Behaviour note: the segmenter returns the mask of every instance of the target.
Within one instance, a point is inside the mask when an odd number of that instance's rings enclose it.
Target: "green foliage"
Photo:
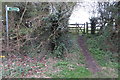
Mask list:
[[[67,46],[66,47],[68,52],[67,55],[69,55],[65,57],[65,61],[66,60],[75,64],[84,64],[85,63],[85,59],[82,53],[81,52],[77,39],[79,35],[73,34],[74,33],[69,33],[68,36],[67,40],[68,38],[67,42],[68,41],[66,44]]]
[[[61,58],[63,55],[63,53],[65,46],[62,42],[61,44],[58,45],[60,46],[55,46],[54,53],[57,57]]]
[[[93,57],[98,63],[101,67],[102,69],[103,70],[95,75],[92,76],[95,77],[93,76],[98,77],[104,77],[102,78],[106,77],[104,78],[108,77],[106,78],[111,77],[119,75],[118,74],[117,70],[118,72],[118,53],[113,52],[115,53],[108,51],[110,50],[105,50],[111,46],[106,45],[105,40],[107,39],[105,38],[109,38],[106,36],[109,36],[109,33],[105,32],[104,35],[96,36],[88,35],[90,36],[86,38],[88,38],[87,41],[88,47],[90,52]]]
[[[63,70],[57,74],[51,75],[55,78],[86,78],[90,76],[91,76],[91,72],[90,72],[84,67],[77,67],[77,68],[72,70],[66,69]]]
[[[57,62],[54,66],[54,67],[61,66],[67,66],[69,63],[65,61],[61,61]]]
[[[30,70],[32,72],[33,71],[44,67],[45,65],[41,63],[37,62],[39,63],[34,64],[34,63],[29,64],[23,63],[27,65],[20,64],[18,67],[15,62],[15,64],[12,64],[11,68],[5,67],[5,70],[4,68],[5,72],[4,70],[2,74],[3,74],[3,77],[11,76],[12,77],[19,77],[24,76],[28,74],[29,74]],[[13,63],[14,63],[14,62],[13,61]],[[35,66],[36,66],[36,67],[35,68]]]
[[[62,31],[62,28],[67,27],[66,24],[63,23],[63,25],[60,24],[63,22],[60,21],[61,17],[60,15],[64,16],[63,15],[62,13],[56,14],[58,13],[54,13],[50,14],[48,17],[45,17],[42,19],[44,22],[43,26],[45,26],[43,27],[47,29],[47,32],[51,33],[47,35],[51,36],[52,37],[49,37],[50,43],[54,44],[55,46],[50,45],[52,46],[50,47],[53,47],[52,53],[56,54],[54,55],[60,58],[61,57],[63,57],[63,54],[66,49],[66,46],[64,41],[66,37],[67,36],[63,36],[65,35],[65,31]],[[63,20],[65,20],[64,18]],[[54,35],[52,36],[50,35]]]
[[[101,29],[102,30],[101,34],[102,32],[102,36],[101,40],[105,40],[107,42],[111,43],[111,47],[112,46],[117,49],[118,49],[118,50],[115,50],[119,52],[119,51],[118,47],[119,48],[118,46],[119,42],[118,38],[119,38],[117,31],[119,32],[120,30],[119,24],[120,26],[119,21],[120,23],[120,14],[119,16],[120,12],[119,14],[120,8],[120,3],[119,5],[120,2],[116,2],[112,1],[113,2],[109,2],[105,3],[107,2],[99,3],[99,10],[98,8],[100,15],[99,19],[100,17],[101,19],[101,25],[103,22],[103,25]],[[108,23],[107,26],[104,24]]]
[[[100,47],[107,48],[110,46],[106,46],[105,43],[101,42],[99,42],[102,38],[102,40],[105,39],[100,36],[96,36],[98,37],[93,37],[88,39],[87,42],[89,49],[89,50],[92,54],[94,57],[98,62],[101,66],[108,66],[106,67],[110,66],[108,67],[112,66],[116,68],[118,64],[116,64],[118,59],[117,58],[117,54],[119,53],[113,53],[109,51],[105,51],[104,49],[100,49],[102,48]]]
[[[36,9],[38,12],[44,12],[44,13],[49,11],[49,3],[48,2],[40,3],[42,2],[38,3],[35,3]]]
[[[119,41],[117,37],[117,33],[114,34],[116,35],[113,35],[114,31],[113,33],[113,28],[111,27],[113,27],[111,23],[110,22],[102,32],[102,35],[99,36],[97,40],[100,47],[105,50],[108,48],[113,47],[114,49],[114,50],[118,48],[118,45],[117,47],[118,44],[117,45],[118,42]],[[116,37],[115,38],[115,36],[116,36]],[[110,44],[110,45],[109,46],[109,44]],[[105,46],[104,47],[104,45],[105,45]]]
[[[53,65],[53,68],[56,68],[60,70],[60,71],[53,73],[47,73],[48,76],[55,78],[86,78],[90,76],[91,76],[92,73],[87,69],[85,67],[81,66],[77,66],[76,64],[71,64],[73,63],[63,60],[62,61],[58,61],[57,63]]]
[[[26,28],[21,28],[19,31],[20,36],[21,35],[25,35],[29,34],[32,30],[32,28],[28,28],[24,29]]]
[[[38,65],[40,69],[41,68],[45,66],[45,65],[41,63],[37,63],[37,67]]]
[[[20,46],[17,48],[21,47],[20,48],[20,53],[25,54],[31,55],[32,56],[36,54],[37,53],[45,53],[45,54],[50,52],[56,53],[54,54],[58,57],[62,57],[64,53],[65,50],[66,52],[66,43],[61,41],[61,36],[63,40],[64,41],[66,37],[62,36],[67,34],[67,26],[69,18],[72,12],[74,3],[54,3],[42,2],[38,3],[30,2],[20,2],[14,3],[9,4],[11,6],[20,8],[20,11],[18,12],[16,12],[9,16],[13,18],[13,22],[10,23],[14,23],[13,26],[14,27],[13,30],[9,31],[11,32],[10,37],[14,37],[15,35],[15,39],[18,38],[19,38],[19,41],[18,40],[14,40],[16,43],[14,43],[11,45],[18,45],[17,43],[20,43]],[[31,26],[34,28],[25,28],[25,22],[27,21],[31,21],[33,25]],[[15,25],[19,24],[21,17],[23,16],[22,22],[20,24],[20,28],[17,32],[17,28],[19,28]],[[25,10],[25,14],[23,15],[22,14]],[[4,5],[5,5],[9,3],[4,3]],[[16,26],[16,30],[14,29]],[[29,38],[29,39],[27,38],[28,36]],[[10,40],[12,41],[14,39]],[[62,5],[65,4],[67,5]],[[41,52],[44,51],[46,52]],[[67,7],[68,6],[70,7]],[[54,8],[56,9],[53,9]],[[13,15],[15,16],[12,16]],[[44,45],[45,44],[47,45]],[[53,46],[54,45],[56,46]]]

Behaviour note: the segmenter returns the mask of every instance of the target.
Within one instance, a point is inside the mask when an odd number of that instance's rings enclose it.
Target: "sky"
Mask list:
[[[76,9],[73,10],[73,12],[69,20],[69,22],[71,25],[72,23],[84,23],[89,21],[89,13],[87,11],[85,11],[85,9],[76,7]],[[76,10],[77,9],[77,10]]]
[[[102,1],[98,0],[82,0],[82,4],[80,3],[77,4],[79,5],[75,7],[71,16],[69,20],[70,25],[71,24],[78,23],[82,23],[82,24],[87,22],[91,22],[89,20],[89,18],[93,16],[93,17],[97,17],[98,15],[96,11],[97,11],[96,8],[97,10],[97,2],[106,2],[104,1],[109,2],[107,1],[112,2],[117,0],[100,0]],[[94,9],[96,9],[94,10],[96,13],[94,15],[92,15],[94,14],[90,12]],[[84,7],[83,8],[83,6],[84,6]]]
[[[93,14],[91,13],[90,12],[91,9],[92,11],[93,7],[96,8],[94,6],[96,5],[91,2],[84,1],[86,2],[81,3],[83,4],[79,3],[78,4],[74,9],[70,18],[69,21],[70,24],[75,23],[83,23],[90,22],[89,19]],[[92,5],[92,6],[91,7],[91,5]],[[83,8],[83,6],[84,6],[84,7]],[[95,16],[96,16],[96,15],[95,14]]]

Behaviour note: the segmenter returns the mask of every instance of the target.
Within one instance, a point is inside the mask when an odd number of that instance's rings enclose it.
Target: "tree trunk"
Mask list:
[[[96,24],[94,20],[92,21],[91,22],[91,34],[95,34],[96,26]]]

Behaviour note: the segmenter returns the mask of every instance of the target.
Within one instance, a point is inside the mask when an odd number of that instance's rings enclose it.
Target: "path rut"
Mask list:
[[[85,40],[83,36],[79,36],[78,39],[78,43],[81,49],[81,51],[85,57],[86,65],[91,72],[95,73],[100,71],[100,67],[97,63],[93,58],[91,55],[91,53],[89,51],[85,42]]]

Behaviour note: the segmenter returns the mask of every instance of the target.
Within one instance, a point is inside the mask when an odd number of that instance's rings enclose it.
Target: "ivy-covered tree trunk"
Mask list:
[[[68,21],[74,7],[75,3],[66,3],[62,2],[64,3],[58,2],[60,3],[50,3],[49,6],[50,10],[48,16],[47,16],[43,18],[42,19],[43,24],[42,24],[40,29],[39,26],[37,30],[39,31],[43,30],[42,31],[39,36],[42,36],[39,38],[45,38],[42,41],[44,40],[46,43],[47,47],[43,49],[47,50],[45,51],[49,53],[50,53],[50,52],[54,54],[58,57],[61,57],[63,54],[65,45],[64,44],[62,39],[61,41],[61,37],[67,38],[63,36],[67,35],[66,34],[68,30]]]

